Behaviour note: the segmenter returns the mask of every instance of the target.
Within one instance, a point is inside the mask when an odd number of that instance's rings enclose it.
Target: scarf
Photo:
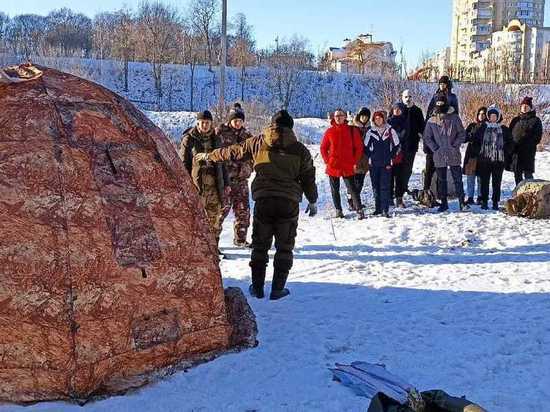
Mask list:
[[[492,123],[488,122],[484,133],[482,145],[481,150],[481,158],[485,159],[492,162],[504,162],[504,142],[502,129],[500,124],[496,123]]]

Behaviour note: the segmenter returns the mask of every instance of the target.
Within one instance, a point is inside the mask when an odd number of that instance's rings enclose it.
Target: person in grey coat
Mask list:
[[[449,105],[445,95],[439,95],[436,100],[434,113],[427,123],[425,129],[423,137],[425,143],[433,153],[433,158],[438,178],[438,192],[441,202],[438,212],[443,212],[448,210],[447,191],[447,168],[450,168],[456,191],[458,197],[460,210],[469,208],[464,202],[464,193],[462,180],[461,157],[460,147],[465,141],[466,134],[462,122],[452,106]]]

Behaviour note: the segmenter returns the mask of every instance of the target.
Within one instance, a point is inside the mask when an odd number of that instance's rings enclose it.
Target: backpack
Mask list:
[[[434,207],[436,203],[436,197],[434,193],[430,190],[422,190],[414,189],[411,193],[412,196],[414,200],[418,202],[423,206],[430,208]]]

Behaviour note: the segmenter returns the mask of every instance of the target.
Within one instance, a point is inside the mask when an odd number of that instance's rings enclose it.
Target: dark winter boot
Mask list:
[[[469,205],[471,205],[475,204],[474,198],[472,197],[468,197],[465,203]]]
[[[499,206],[498,202],[493,202],[492,209],[496,211],[498,211],[499,210]]]
[[[399,208],[406,208],[406,206],[405,205],[402,197],[398,197],[397,199],[396,197],[396,206]]]
[[[392,217],[389,212],[390,211],[385,211],[382,213],[383,217],[387,218],[391,218]]]
[[[460,211],[466,211],[470,210],[470,206],[466,203],[464,202],[463,198],[459,198],[459,207]]]
[[[252,283],[249,288],[249,293],[250,291],[251,296],[261,299],[265,297],[264,291],[264,287],[266,272],[266,266],[259,264],[251,264],[251,269]]]
[[[365,217],[364,211],[361,207],[360,210],[359,208],[357,212],[358,214],[358,220],[362,220],[366,218]]]
[[[488,201],[482,200],[481,203],[481,209],[484,210],[488,210]]]
[[[250,284],[249,288],[249,292],[252,297],[257,297],[255,298],[261,299],[265,296],[263,288],[262,289],[258,289],[252,284]]]
[[[440,205],[437,210],[437,212],[441,213],[446,211],[450,208],[448,206],[448,202],[447,198],[442,198],[444,199],[441,199]]]
[[[288,276],[288,272],[285,272],[275,269],[273,277],[272,288],[270,296],[270,300],[277,300],[289,295],[290,292],[285,286]]]
[[[481,197],[479,195],[476,200],[476,204],[478,205],[482,205],[483,201]]]
[[[343,214],[342,210],[337,209],[335,213],[335,218],[344,218],[344,214]]]

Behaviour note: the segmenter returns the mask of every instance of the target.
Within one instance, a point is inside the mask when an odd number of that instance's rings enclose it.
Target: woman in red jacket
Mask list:
[[[360,199],[354,184],[354,178],[356,166],[361,158],[364,151],[364,146],[360,132],[356,127],[348,125],[346,113],[341,109],[337,109],[334,113],[334,117],[331,123],[331,127],[326,131],[322,140],[320,150],[324,161],[326,165],[326,173],[329,177],[333,201],[334,206],[336,210],[336,217],[340,218],[344,217],[342,210],[340,192],[340,179],[342,176],[348,192],[351,195],[354,207],[358,212],[359,219],[363,219],[364,215]]]

